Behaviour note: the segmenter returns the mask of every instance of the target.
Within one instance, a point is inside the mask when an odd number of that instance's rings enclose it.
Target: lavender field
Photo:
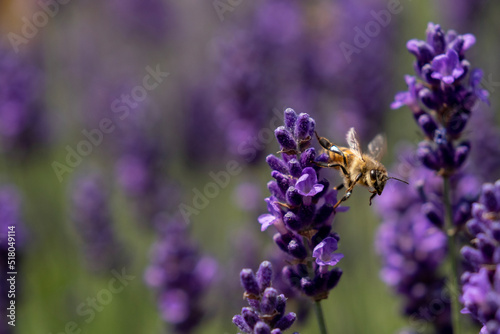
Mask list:
[[[166,0],[106,0],[94,3],[65,0],[0,0],[0,273],[1,333],[72,334],[83,333],[262,334],[299,333],[500,334],[500,83],[499,2],[482,0],[327,0],[323,1],[257,0],[170,1]]]

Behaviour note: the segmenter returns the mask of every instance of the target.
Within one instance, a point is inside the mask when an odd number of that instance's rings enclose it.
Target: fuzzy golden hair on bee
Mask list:
[[[348,199],[351,195],[355,185],[360,185],[366,187],[371,194],[369,204],[371,205],[373,198],[377,195],[381,195],[388,180],[393,179],[408,184],[406,181],[394,177],[390,177],[385,167],[380,161],[387,149],[386,139],[383,135],[379,134],[368,144],[368,153],[364,154],[361,148],[356,132],[354,128],[350,128],[346,136],[346,141],[349,147],[344,147],[333,144],[327,139],[316,134],[317,139],[328,155],[329,159],[325,162],[317,162],[318,167],[333,168],[339,170],[344,182],[335,189],[339,190],[346,187],[345,195],[335,204],[334,208],[338,207],[342,202]]]

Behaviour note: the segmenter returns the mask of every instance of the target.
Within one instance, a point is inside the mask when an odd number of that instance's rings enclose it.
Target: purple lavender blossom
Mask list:
[[[71,216],[82,243],[84,255],[88,265],[91,269],[97,272],[101,272],[122,266],[125,259],[122,247],[117,240],[113,226],[113,220],[111,215],[108,190],[105,185],[102,176],[98,173],[93,172],[86,175],[79,176],[75,181],[71,190],[72,210]]]
[[[312,252],[317,246],[317,257],[326,258],[340,258],[340,254],[331,254],[336,249],[331,242],[332,237],[337,243],[339,239],[337,234],[331,232],[331,226],[335,213],[333,206],[337,202],[336,198],[337,192],[329,189],[329,181],[319,178],[319,167],[315,165],[316,156],[315,149],[310,146],[315,127],[315,121],[307,114],[297,115],[293,109],[286,109],[284,113],[285,117],[284,121],[285,125],[277,128],[275,134],[281,148],[281,159],[273,155],[269,155],[266,160],[273,170],[271,174],[275,180],[268,183],[268,188],[271,193],[270,197],[266,198],[269,213],[261,215],[258,219],[264,231],[272,225],[278,233],[274,235],[274,240],[281,250],[288,254],[298,264],[284,267],[283,274],[286,280],[293,286],[316,301],[327,298],[329,292],[339,281],[342,271],[337,268],[330,270],[328,265],[316,263],[310,263],[309,270],[306,264],[313,256]],[[339,212],[346,208],[338,208]]]
[[[500,244],[500,180],[493,184],[487,183],[482,186],[482,191],[478,201],[472,205],[472,219],[467,222],[467,228],[473,239],[470,245],[462,247],[461,252],[470,269],[463,274],[462,279],[463,285],[462,289],[463,293],[461,300],[464,305],[463,313],[469,314],[483,325],[481,333],[498,333],[500,329]]]
[[[411,109],[416,120],[427,138],[426,142],[421,143],[419,150],[419,156],[422,162],[429,168],[437,171],[444,176],[450,175],[462,167],[470,151],[470,145],[468,141],[458,142],[466,126],[477,100],[487,101],[488,92],[478,87],[478,83],[483,75],[479,69],[472,70],[470,64],[465,58],[465,51],[475,43],[475,37],[469,34],[459,35],[454,30],[443,31],[438,24],[429,23],[427,30],[427,41],[411,40],[407,43],[407,48],[416,58],[414,65],[418,77],[405,76],[409,91],[398,93],[392,107],[398,108],[405,104]]]
[[[439,268],[444,262],[448,253],[447,236],[443,230],[444,222],[444,210],[442,185],[443,181],[441,177],[421,163],[416,153],[410,148],[399,154],[400,162],[396,167],[397,172],[410,183],[410,187],[401,183],[387,184],[390,190],[386,196],[381,197],[376,207],[383,220],[376,235],[376,249],[382,260],[381,279],[395,291],[403,300],[403,314],[419,320],[429,322],[439,333],[449,333],[451,329],[450,302],[448,298],[444,298],[445,284],[445,276],[440,273]],[[473,176],[464,173],[452,176],[450,182],[455,191],[452,198],[452,207],[454,214],[454,223],[461,227],[470,217],[472,203],[477,196],[473,191],[479,184]],[[442,307],[434,309],[436,300]]]
[[[250,307],[244,307],[240,315],[235,315],[232,320],[235,325],[244,333],[278,334],[290,328],[296,320],[296,314],[292,312],[285,313],[287,298],[271,286],[273,275],[272,264],[267,261],[263,261],[260,265],[256,275],[251,269],[243,269],[240,274],[240,278],[241,284],[245,290],[244,296],[247,300]]]
[[[45,111],[41,95],[43,85],[41,72],[33,63],[28,60],[26,55],[18,55],[9,47],[0,44],[0,151],[18,155],[21,153],[25,153],[35,146],[39,146],[42,143],[46,142],[47,130],[47,126],[45,118]]]
[[[160,239],[151,247],[151,263],[145,272],[144,277],[146,284],[158,292],[158,308],[163,320],[170,324],[176,333],[191,333],[201,321],[204,314],[201,302],[215,276],[217,269],[217,263],[213,258],[201,255],[195,242],[190,239],[188,228],[182,221],[176,218],[169,218],[164,215],[158,215],[156,225],[161,232]]]
[[[338,248],[338,243],[337,239],[331,237],[327,237],[322,241],[314,248],[312,256],[316,259],[317,264],[323,267],[336,265],[344,256],[343,254],[339,253],[334,253]]]

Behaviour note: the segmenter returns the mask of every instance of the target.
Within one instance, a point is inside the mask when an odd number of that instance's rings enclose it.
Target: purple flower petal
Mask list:
[[[316,263],[321,266],[325,266],[328,265],[333,266],[337,264],[344,256],[343,254],[339,253],[334,253],[338,248],[338,243],[336,239],[332,237],[327,237],[314,248],[313,253],[313,257],[316,258]]]
[[[273,225],[277,218],[270,214],[263,214],[258,217],[258,220],[261,225],[261,231],[265,231],[269,226]]]
[[[440,55],[435,57],[432,62],[432,69],[433,71],[431,75],[432,78],[440,80],[447,84],[451,84],[464,73],[464,69],[459,60],[458,53],[454,50],[450,50],[444,55]]]
[[[313,196],[320,192],[324,189],[324,185],[317,183],[317,178],[316,171],[312,167],[308,167],[303,170],[302,175],[298,180],[295,187],[302,196]]]

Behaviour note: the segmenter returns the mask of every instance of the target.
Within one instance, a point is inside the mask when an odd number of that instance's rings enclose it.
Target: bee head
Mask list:
[[[381,194],[385,186],[386,182],[388,178],[387,176],[387,172],[381,170],[375,169],[371,169],[369,175],[370,173],[370,180],[372,183],[373,188],[375,189],[378,195],[382,195]]]

